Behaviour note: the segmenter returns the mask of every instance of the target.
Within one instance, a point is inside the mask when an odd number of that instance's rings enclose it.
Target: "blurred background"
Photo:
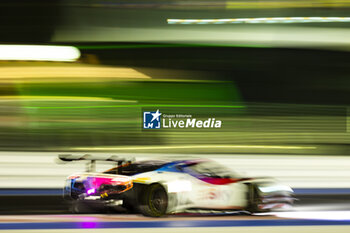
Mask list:
[[[201,156],[214,159],[238,171],[243,176],[273,176],[292,187],[304,202],[313,204],[311,209],[349,209],[350,177],[349,139],[350,69],[350,0],[112,0],[1,0],[0,6],[0,185],[1,213],[28,213],[67,212],[61,197],[64,178],[72,173],[85,170],[83,164],[60,165],[55,163],[56,154],[63,152],[78,153],[130,155],[139,158],[174,156]],[[222,121],[221,129],[174,129],[142,130],[142,113],[146,110],[155,112],[158,108],[164,114],[188,114],[199,119],[215,118]]]
[[[80,57],[74,61],[33,61],[29,58],[9,59],[3,58],[0,63],[0,149],[4,151],[68,151],[174,153],[234,153],[348,155],[350,141],[347,129],[350,81],[349,76],[350,49],[349,13],[350,1],[345,0],[235,1],[211,1],[207,0],[177,1],[154,0],[150,1],[133,0],[129,1],[115,0],[67,0],[38,1],[3,0],[0,4],[0,43],[6,46],[23,44],[72,46],[80,50]],[[142,112],[145,108],[169,112],[180,112],[203,118],[214,117],[223,121],[222,129],[196,129],[142,130]],[[169,19],[209,19],[205,22],[189,23],[169,23]],[[248,19],[241,23],[210,22],[211,19]]]

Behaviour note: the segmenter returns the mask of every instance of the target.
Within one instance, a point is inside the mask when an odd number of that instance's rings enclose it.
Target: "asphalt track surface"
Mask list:
[[[58,204],[45,209],[45,198],[41,197],[37,197],[43,199],[41,208],[37,201],[37,210],[30,206],[28,207],[31,211],[13,208],[11,213],[2,209],[0,217],[0,229],[3,233],[7,231],[14,232],[30,232],[34,231],[38,232],[42,231],[49,232],[78,232],[82,230],[96,230],[99,232],[125,231],[130,232],[165,232],[199,232],[203,233],[208,232],[278,232],[282,231],[287,232],[350,232],[350,198],[345,193],[344,195],[308,195],[298,196],[299,199],[293,209],[287,211],[253,215],[239,214],[223,215],[205,214],[207,215],[191,214],[170,215],[160,218],[151,218],[136,214],[122,214],[118,213],[98,214],[74,215],[68,213],[64,205]],[[18,202],[11,205],[20,206]],[[7,203],[3,199],[2,204]]]
[[[81,229],[90,230],[94,229],[99,231],[103,229],[118,230],[128,230],[132,229],[136,231],[142,231],[154,229],[173,230],[180,231],[184,229],[191,231],[196,228],[201,228],[205,232],[242,228],[252,228],[255,230],[268,227],[290,229],[290,227],[298,227],[306,232],[309,232],[308,228],[313,227],[321,228],[322,227],[344,227],[340,230],[345,232],[350,229],[350,218],[338,219],[312,218],[318,213],[312,212],[309,217],[304,218],[292,217],[279,217],[277,213],[272,213],[268,215],[260,216],[204,216],[200,217],[190,216],[169,216],[161,218],[149,218],[138,215],[108,215],[104,214],[98,215],[6,215],[0,216],[0,231],[15,230],[43,230],[47,231],[58,230],[66,230],[72,232]],[[333,215],[335,211],[324,213],[324,216],[329,215]],[[350,217],[350,211],[347,211],[347,217]]]

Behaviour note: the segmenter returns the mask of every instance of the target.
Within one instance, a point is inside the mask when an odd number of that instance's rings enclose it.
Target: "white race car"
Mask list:
[[[78,174],[74,174],[68,177],[64,191],[64,196],[70,201],[73,212],[82,212],[90,210],[122,209],[140,212],[145,215],[156,217],[168,214],[195,211],[215,210],[220,211],[230,211],[243,210],[251,213],[262,212],[289,207],[294,203],[293,191],[290,187],[282,184],[271,178],[243,178],[234,173],[228,168],[208,159],[168,160],[153,160],[133,162],[114,157],[104,160],[118,162],[118,166],[101,173],[89,172]],[[93,161],[98,160],[87,156],[73,157],[69,155],[61,155],[60,159],[64,161],[87,160]]]

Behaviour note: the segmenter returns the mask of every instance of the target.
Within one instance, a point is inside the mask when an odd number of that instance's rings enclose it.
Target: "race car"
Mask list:
[[[66,155],[59,155],[60,160],[65,162],[86,160],[90,162],[89,172],[74,174],[67,178],[64,190],[64,198],[69,201],[72,212],[79,213],[94,210],[126,210],[141,213],[146,216],[158,217],[168,214],[182,213],[195,210],[238,211],[245,211],[252,213],[290,208],[294,202],[293,191],[290,187],[282,184],[272,178],[251,178],[241,177],[233,172],[228,168],[212,160],[199,158],[179,160],[154,160],[136,161],[112,156],[104,159],[94,158],[89,155],[80,156]],[[101,173],[92,171],[97,160],[116,162],[118,166]]]

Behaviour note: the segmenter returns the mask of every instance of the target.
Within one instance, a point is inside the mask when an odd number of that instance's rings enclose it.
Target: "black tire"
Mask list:
[[[160,217],[166,214],[167,209],[168,205],[168,196],[166,191],[162,185],[158,184],[153,184],[149,186],[147,186],[141,191],[140,196],[140,205],[139,207],[142,214],[146,216],[155,217]]]

